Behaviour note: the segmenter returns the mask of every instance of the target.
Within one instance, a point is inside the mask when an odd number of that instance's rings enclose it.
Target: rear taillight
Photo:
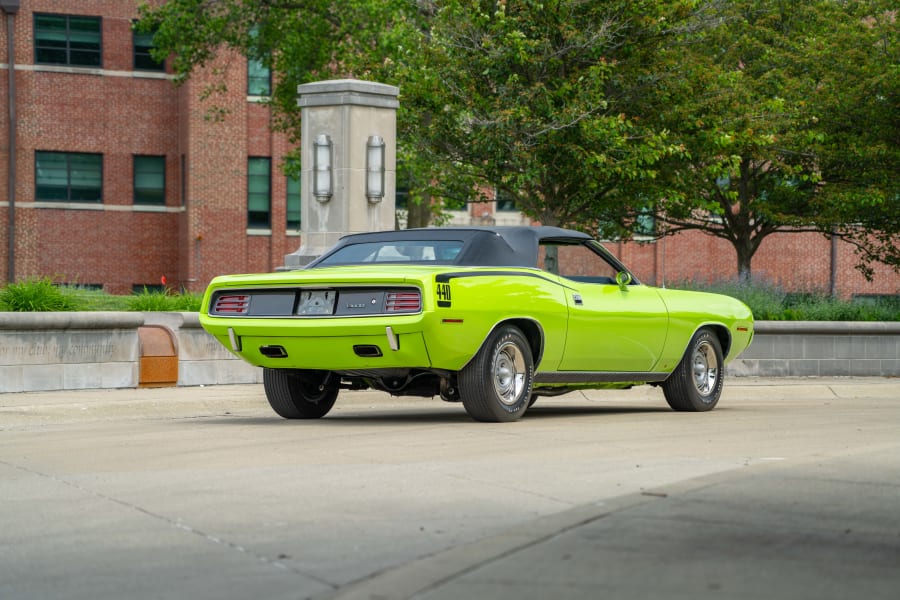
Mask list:
[[[421,311],[421,295],[419,291],[388,291],[385,296],[385,308],[386,312],[395,312],[412,313]]]
[[[217,314],[238,315],[244,315],[248,313],[251,297],[248,295],[222,295],[217,298],[213,308],[213,313]]]

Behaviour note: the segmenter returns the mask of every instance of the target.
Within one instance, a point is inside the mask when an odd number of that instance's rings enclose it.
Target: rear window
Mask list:
[[[381,263],[446,264],[452,264],[457,258],[463,246],[463,242],[458,240],[409,240],[401,241],[368,242],[344,246],[320,261],[316,266]]]

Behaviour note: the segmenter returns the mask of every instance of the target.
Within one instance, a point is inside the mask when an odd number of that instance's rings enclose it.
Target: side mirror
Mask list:
[[[632,282],[632,276],[629,272],[625,271],[621,271],[616,274],[616,282],[621,290],[624,291],[626,290],[628,285]]]

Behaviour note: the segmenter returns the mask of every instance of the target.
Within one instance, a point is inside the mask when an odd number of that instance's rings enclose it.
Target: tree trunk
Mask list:
[[[735,240],[734,245],[737,256],[738,277],[741,282],[751,281],[752,275],[751,265],[752,259],[755,249],[750,240],[745,241],[741,240]]]
[[[431,208],[427,201],[424,200],[420,202],[410,201],[407,207],[408,214],[407,219],[407,229],[429,227],[432,215]]]

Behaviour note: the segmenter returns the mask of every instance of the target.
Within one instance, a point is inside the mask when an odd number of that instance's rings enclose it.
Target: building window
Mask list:
[[[652,237],[656,235],[657,231],[656,224],[656,220],[652,209],[642,209],[635,218],[635,223],[633,229],[633,233],[638,236],[647,237]]]
[[[287,230],[300,230],[301,226],[301,195],[300,178],[288,176],[287,179],[286,211],[287,215]]]
[[[408,210],[409,206],[410,189],[408,185],[402,184],[399,181],[395,190],[395,210]]]
[[[103,291],[103,284],[97,283],[61,283],[58,287],[63,287],[71,289],[91,291]]]
[[[51,152],[37,151],[35,155],[35,199],[39,201],[87,202],[102,203],[102,154]]]
[[[133,160],[133,204],[160,205],[165,205],[165,156],[142,156],[134,155]]]
[[[271,74],[270,69],[259,60],[252,59],[248,59],[248,95],[253,96],[271,96]]]
[[[101,17],[44,14],[34,13],[35,63],[61,65],[93,67],[101,67]]]
[[[134,30],[133,34],[134,64],[134,70],[155,71],[165,71],[165,65],[164,61],[157,61],[152,57],[151,52],[153,45],[153,41],[154,33],[140,33]]]
[[[505,191],[497,190],[495,194],[496,206],[496,211],[511,212],[519,211],[516,206],[515,197],[510,193]]]
[[[187,170],[187,159],[185,154],[180,155],[180,200],[181,206],[187,206],[187,186],[188,184],[187,179],[188,175]]]
[[[271,158],[250,157],[248,161],[248,227],[258,229],[271,229]]]

